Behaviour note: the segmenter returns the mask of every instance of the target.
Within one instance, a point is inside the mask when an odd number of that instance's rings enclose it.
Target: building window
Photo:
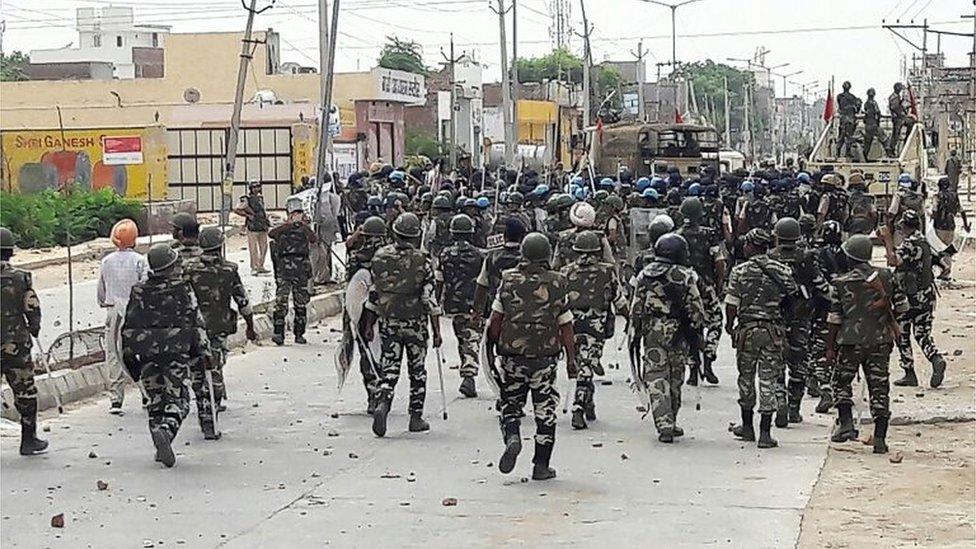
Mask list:
[[[100,34],[94,34],[92,38],[92,46],[96,48],[101,47],[102,43],[102,38]]]
[[[154,32],[152,34],[152,47],[158,47],[158,33]]]
[[[118,47],[122,47],[123,45],[123,37],[120,35],[116,37],[117,48]]]

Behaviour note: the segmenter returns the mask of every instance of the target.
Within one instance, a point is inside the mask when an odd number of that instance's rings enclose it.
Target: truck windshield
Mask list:
[[[718,151],[718,141],[716,132],[709,130],[697,130],[669,129],[658,132],[657,146],[653,156],[660,157],[699,158],[705,153],[713,153]]]

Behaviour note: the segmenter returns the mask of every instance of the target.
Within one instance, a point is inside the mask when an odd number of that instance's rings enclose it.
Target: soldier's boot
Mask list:
[[[295,334],[295,343],[298,344],[307,344],[307,339],[305,338],[303,334]]]
[[[473,377],[464,377],[459,387],[459,391],[464,397],[469,398],[476,398],[477,396],[475,381]]]
[[[663,443],[673,443],[674,439],[674,435],[673,428],[669,427],[665,427],[659,430],[658,440]]]
[[[411,413],[410,418],[408,430],[411,432],[424,432],[430,430],[430,426],[428,422],[422,418],[421,413]]]
[[[806,387],[807,395],[813,398],[820,398],[822,393],[822,392],[816,379],[811,376],[807,380]]]
[[[390,404],[386,398],[382,397],[378,397],[378,401],[373,412],[373,421],[372,430],[377,437],[381,437],[385,436],[387,429],[387,417],[390,410]]]
[[[571,425],[576,430],[583,430],[588,428],[584,415],[583,409],[578,407],[573,411]]]
[[[221,433],[217,432],[215,429],[214,423],[209,420],[204,421],[200,421],[201,429],[204,435],[205,440],[217,440],[221,438]]]
[[[829,413],[830,409],[833,404],[833,400],[829,392],[823,389],[820,393],[820,400],[817,405],[815,409],[816,412],[822,414]]]
[[[789,387],[788,404],[788,423],[801,423],[803,418],[800,412],[800,408],[804,391],[804,384],[801,382],[792,382]]]
[[[595,411],[595,401],[592,394],[590,394],[584,406],[584,416],[587,421],[595,421],[597,418]]]
[[[930,380],[930,384],[931,388],[938,388],[942,383],[944,379],[946,367],[947,365],[945,359],[940,355],[936,355],[932,361],[932,365],[933,371]]]
[[[556,477],[556,471],[549,466],[550,459],[554,446],[550,444],[546,445],[535,443],[535,454],[533,458],[534,465],[532,475],[532,480],[548,480]]]
[[[778,443],[771,435],[771,426],[773,418],[771,413],[762,413],[760,417],[760,433],[757,445],[760,448],[764,449],[777,447]]]
[[[672,426],[672,431],[674,438],[678,438],[684,436],[684,432],[682,428],[676,425]]]
[[[775,416],[775,426],[778,428],[786,428],[789,423],[789,403],[784,403],[778,407]]]
[[[373,415],[376,408],[377,401],[375,396],[371,392],[367,390],[367,400],[366,415]]]
[[[710,384],[714,385],[719,383],[719,380],[714,372],[712,368],[712,360],[705,357],[703,364],[703,368],[702,377]]]
[[[837,423],[831,436],[831,441],[840,443],[848,441],[855,440],[857,436],[857,432],[854,425],[851,407],[851,404],[838,404],[838,418]]]
[[[505,444],[505,449],[499,461],[499,470],[505,474],[510,473],[514,468],[518,456],[522,449],[519,425],[515,423],[508,423],[503,428],[503,440]]]
[[[873,453],[878,454],[883,454],[888,453],[888,447],[886,443],[886,437],[888,428],[889,418],[887,417],[880,417],[875,419],[873,443]]]
[[[915,372],[913,368],[905,368],[905,375],[901,378],[893,382],[893,385],[897,386],[908,387],[914,387],[918,386],[918,380]]]
[[[36,399],[26,406],[28,407],[21,419],[21,438],[19,451],[20,455],[26,456],[38,454],[44,452],[48,446],[48,442],[37,438],[36,433],[36,410],[37,408]]]
[[[274,334],[271,339],[273,343],[279,346],[284,345],[284,335],[285,325],[274,325]]]
[[[699,378],[697,365],[693,364],[690,369],[688,378],[687,385],[692,386],[697,386],[698,384]]]
[[[592,364],[591,369],[592,367],[592,373],[596,376],[601,376],[605,375],[605,370],[602,364],[598,360]]]
[[[744,408],[741,408],[741,414],[742,424],[733,427],[731,431],[736,438],[745,441],[754,441],[756,440],[753,422],[753,410]]]
[[[163,427],[156,427],[151,430],[151,435],[156,451],[155,460],[170,468],[175,466],[176,458],[171,445],[173,437],[167,428]]]

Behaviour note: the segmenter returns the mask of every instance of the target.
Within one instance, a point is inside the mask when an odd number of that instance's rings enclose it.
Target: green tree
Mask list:
[[[386,43],[381,51],[378,61],[379,66],[385,68],[405,71],[417,74],[428,75],[429,69],[424,65],[422,54],[422,47],[418,42],[407,40],[401,40],[394,36],[388,36]]]
[[[693,82],[699,105],[701,109],[706,96],[715,108],[713,124],[721,132],[725,132],[724,79],[728,79],[730,111],[730,124],[733,130],[743,129],[744,125],[743,97],[746,86],[751,86],[754,91],[754,78],[753,73],[709,60],[683,65],[682,70],[683,74]],[[762,129],[763,121],[754,108],[750,117],[754,134]]]
[[[545,56],[533,58],[518,58],[516,64],[518,71],[518,78],[520,83],[536,82],[541,83],[547,80],[557,80],[582,83],[584,60],[580,57],[576,56],[564,48],[560,48],[552,51]]]
[[[443,156],[445,148],[437,139],[408,129],[405,136],[405,151],[407,155],[423,155],[432,160]]]
[[[0,53],[0,81],[25,81],[29,79],[28,74],[28,68],[30,61],[28,56],[20,51],[15,51],[9,55]]]

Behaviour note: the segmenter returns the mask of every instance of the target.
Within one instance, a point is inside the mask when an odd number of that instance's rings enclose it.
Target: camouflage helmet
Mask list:
[[[666,233],[658,238],[654,245],[654,252],[656,256],[666,258],[678,263],[682,263],[687,259],[689,251],[688,244],[684,237],[676,233]]]
[[[429,208],[432,203],[434,197],[432,192],[428,191],[421,194],[420,201],[421,205],[425,206],[425,208]]]
[[[616,212],[622,211],[624,207],[624,203],[622,198],[617,195],[611,195],[606,198],[605,204],[607,207]]]
[[[865,263],[871,261],[873,249],[873,244],[869,236],[861,234],[856,234],[848,238],[842,245],[842,249],[846,256],[855,261]]]
[[[393,224],[393,232],[397,235],[406,238],[415,238],[420,236],[421,232],[421,224],[419,219],[414,213],[406,212],[398,215]]]
[[[449,232],[452,234],[473,234],[475,231],[472,219],[467,214],[457,214],[450,220]]]
[[[556,206],[557,210],[564,210],[568,209],[573,206],[576,202],[574,198],[570,195],[565,193],[560,193],[557,197],[556,202]]]
[[[791,217],[783,217],[777,221],[774,227],[774,233],[777,239],[777,240],[785,242],[795,242],[801,237],[801,229],[797,220]]]
[[[432,209],[443,210],[450,210],[452,206],[449,198],[442,195],[438,195],[433,199],[432,204]]]
[[[522,258],[529,261],[548,261],[552,253],[552,248],[548,238],[544,234],[537,232],[532,232],[525,236],[521,244],[520,250]]]
[[[198,223],[194,215],[186,212],[178,212],[172,217],[170,222],[172,227],[179,230],[182,230],[187,227],[188,227]]]
[[[199,236],[199,247],[205,251],[213,250],[221,247],[224,242],[224,235],[220,228],[216,226],[212,226],[203,228]]]
[[[699,221],[704,215],[704,209],[701,200],[696,197],[687,197],[682,202],[679,208],[681,215],[685,218],[695,221]]]
[[[655,243],[660,236],[670,232],[674,229],[674,223],[670,216],[663,214],[658,214],[648,226],[648,236],[651,243]]]
[[[608,197],[609,199],[610,193],[606,190],[602,189],[595,192],[593,196],[593,199],[597,204],[601,204],[605,202]]]
[[[524,196],[521,192],[517,191],[512,192],[508,193],[507,200],[506,204],[520,205],[524,203]]]
[[[386,222],[380,216],[371,216],[362,223],[361,230],[362,234],[366,236],[379,237],[387,236],[387,229]]]
[[[147,258],[150,270],[157,273],[164,271],[175,265],[179,260],[179,255],[175,249],[168,244],[163,243],[154,245],[147,253]]]
[[[805,213],[800,216],[798,221],[803,234],[811,234],[815,227],[816,222],[816,218],[811,214]]]
[[[4,227],[0,227],[0,249],[5,250],[13,250],[15,242],[14,234],[8,229]]]
[[[772,242],[772,238],[767,230],[757,227],[748,231],[744,238],[744,243],[752,245],[764,249],[769,247]]]
[[[583,253],[599,252],[602,251],[602,244],[599,236],[593,231],[584,231],[579,233],[576,237],[572,247],[573,251]]]
[[[301,198],[296,196],[291,196],[286,201],[286,212],[289,214],[296,212],[300,212],[304,211],[304,207],[303,202]]]

